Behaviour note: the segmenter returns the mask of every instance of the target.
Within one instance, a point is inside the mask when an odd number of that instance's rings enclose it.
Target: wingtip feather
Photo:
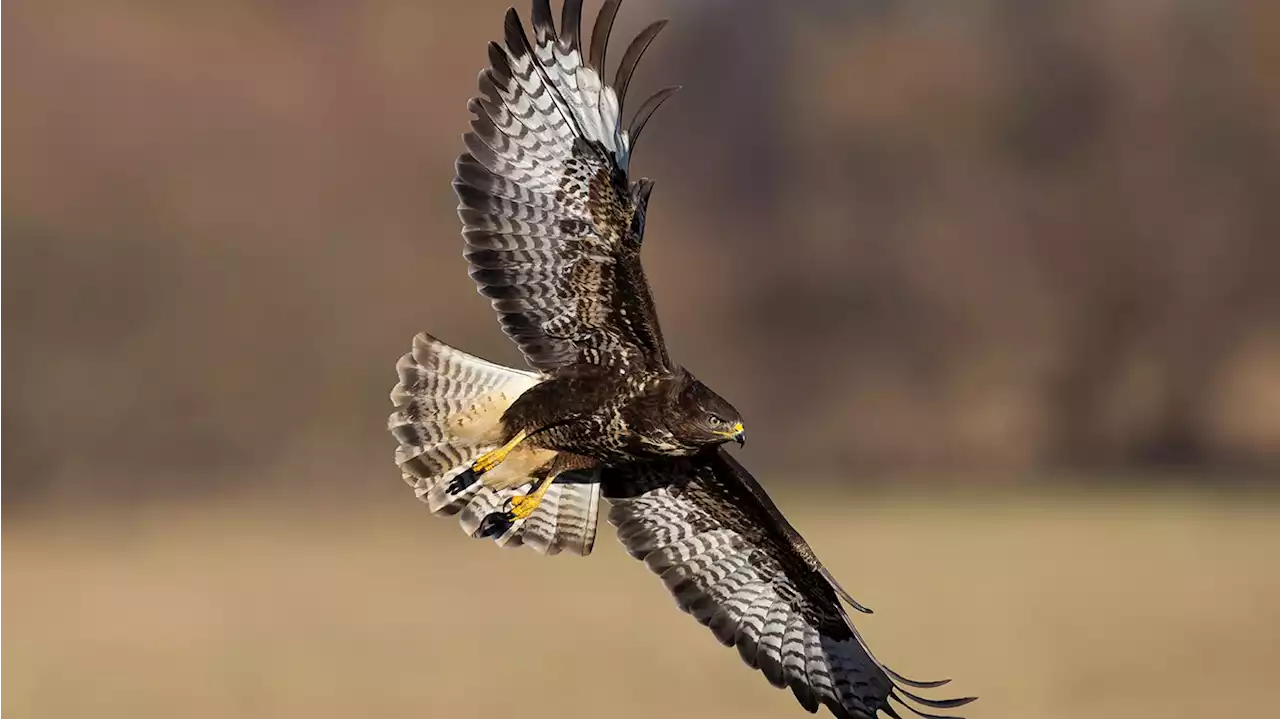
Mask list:
[[[821,567],[818,572],[838,596],[859,612],[870,615],[875,611],[855,600],[836,580],[826,567]]]
[[[563,46],[573,52],[581,53],[581,21],[583,0],[565,0],[562,7],[562,20],[560,32],[560,41]]]
[[[557,34],[551,12],[549,0],[533,0],[531,12],[531,24],[534,29],[536,39],[540,45],[557,41]]]
[[[615,77],[614,86],[617,95],[620,108],[625,104],[625,99],[628,88],[640,61],[649,46],[660,32],[668,23],[668,19],[662,19],[652,23],[639,33],[632,41],[625,52]]]
[[[518,59],[530,54],[531,48],[524,26],[517,11],[512,7],[506,11],[504,19],[504,39],[511,56]]]
[[[601,7],[593,26],[591,42],[587,64],[598,71],[603,78],[603,76],[609,38],[612,28],[621,4],[621,0],[607,0]]]
[[[940,687],[950,683],[951,679],[947,678],[937,680],[925,681],[917,680],[906,677],[895,671],[887,667],[881,667],[894,681],[916,688],[928,689]]]
[[[632,151],[642,131],[652,116],[661,105],[674,94],[681,89],[682,85],[672,85],[657,91],[644,102],[632,120],[628,130],[628,135]]]
[[[932,699],[920,696],[899,687],[897,691],[914,701],[927,707],[939,709],[948,709],[961,707],[971,703],[977,699],[977,697],[965,697],[940,700]]]
[[[919,709],[904,700],[895,693],[889,693],[889,699],[897,702],[910,711],[923,719],[965,719],[956,715],[945,715],[926,712]],[[966,698],[965,705],[977,697],[972,698]]]

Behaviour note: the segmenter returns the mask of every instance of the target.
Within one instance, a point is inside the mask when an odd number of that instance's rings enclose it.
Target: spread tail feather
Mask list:
[[[453,478],[468,468],[476,458],[500,445],[502,413],[523,393],[543,379],[538,374],[497,365],[454,348],[424,333],[414,337],[413,350],[397,362],[399,381],[389,396],[396,408],[387,425],[399,444],[395,458],[405,480],[434,514],[458,515],[463,529],[474,537],[485,515],[501,510],[510,497],[531,492],[536,464],[514,459],[497,468],[506,475],[502,482],[477,482],[458,494],[449,494],[446,489]],[[528,518],[515,522],[509,530],[494,539],[501,546],[529,545],[542,554],[554,554],[565,551],[586,556],[592,549],[596,533],[600,486],[594,475],[567,471],[550,487],[536,511]]]

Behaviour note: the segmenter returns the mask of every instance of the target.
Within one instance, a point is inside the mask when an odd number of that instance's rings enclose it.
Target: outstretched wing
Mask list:
[[[935,716],[916,709],[907,700],[933,710],[964,706],[973,699],[935,700],[917,696],[903,687],[930,688],[946,683],[908,680],[880,664],[869,652],[840,602],[842,598],[863,611],[832,579],[797,532],[788,523],[752,476],[726,453],[719,449],[699,456],[606,468],[603,475],[604,495],[613,504],[609,516],[628,552],[660,575],[680,607],[711,629],[721,643],[736,647],[746,664],[761,671],[776,687],[789,687],[808,712],[826,704],[836,717],[871,718],[879,711],[896,718],[891,698],[923,717]]]
[[[645,121],[674,88],[658,92],[641,107],[628,131],[621,124],[623,98],[639,58],[666,21],[651,24],[628,47],[611,88],[602,81],[608,35],[621,0],[607,1],[595,23],[589,55],[584,58],[580,32],[582,0],[566,0],[558,33],[547,0],[535,0],[532,12],[533,44],[514,9],[506,15],[504,44],[489,43],[490,67],[479,74],[480,97],[470,100],[473,131],[464,136],[469,152],[458,158],[455,186],[471,275],[498,313],[505,332],[517,343],[531,367],[545,371],[576,363],[641,365],[659,369],[670,366],[650,292],[639,261],[646,205],[653,184],[645,179],[631,184],[627,174],[630,153]]]

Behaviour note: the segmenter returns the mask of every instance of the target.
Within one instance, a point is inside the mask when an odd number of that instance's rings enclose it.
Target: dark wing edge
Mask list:
[[[761,671],[773,686],[790,688],[801,705],[811,713],[825,704],[837,718],[873,719],[878,711],[899,719],[891,700],[928,719],[943,717],[920,709],[951,709],[973,702],[973,697],[937,701],[919,696],[904,687],[929,688],[944,685],[948,680],[925,682],[908,679],[885,667],[872,656],[839,599],[848,594],[838,588],[798,536],[785,522],[751,475],[719,449],[693,458],[638,463],[605,469],[603,477],[604,495],[612,505],[608,517],[629,554],[642,561],[665,582],[680,608],[708,627],[723,645],[736,647],[745,664]]]
[[[458,158],[454,183],[471,274],[481,294],[490,299],[502,325],[534,369],[546,371],[581,362],[606,365],[623,362],[663,368],[670,366],[649,288],[638,259],[647,202],[652,183],[642,180],[632,184],[627,174],[631,152],[648,116],[672,93],[669,87],[644,102],[628,130],[622,126],[622,107],[637,64],[666,21],[651,24],[626,48],[612,87],[603,80],[608,37],[621,0],[607,1],[596,20],[590,47],[584,50],[581,33],[582,0],[566,0],[559,30],[555,27],[548,0],[533,0],[531,40],[514,8],[506,14],[503,43],[488,44],[490,67],[479,73],[480,96],[469,101],[473,129],[463,137],[469,151]]]

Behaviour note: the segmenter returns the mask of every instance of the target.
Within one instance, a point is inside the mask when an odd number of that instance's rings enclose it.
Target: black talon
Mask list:
[[[515,520],[514,514],[508,511],[502,512],[493,512],[485,516],[480,525],[477,532],[477,536],[486,538],[501,535],[511,528]]]
[[[478,474],[473,468],[469,468],[456,476],[447,487],[446,491],[451,495],[455,495],[465,490],[480,479]]]

